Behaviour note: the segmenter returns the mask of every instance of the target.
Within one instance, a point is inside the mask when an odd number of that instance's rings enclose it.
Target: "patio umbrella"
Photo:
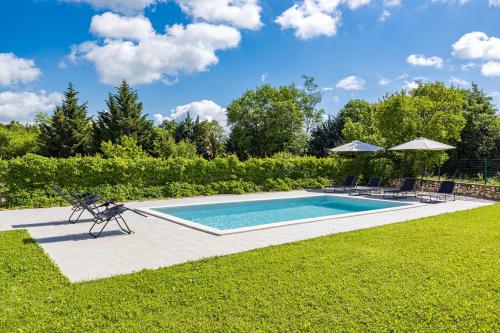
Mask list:
[[[397,151],[411,150],[420,151],[442,151],[446,150],[455,149],[455,147],[442,143],[425,138],[421,137],[416,139],[391,148],[388,150]],[[423,172],[421,178],[421,183],[423,179]]]
[[[384,149],[384,148],[374,145],[369,144],[358,140],[355,140],[355,141],[330,149],[330,151],[335,152],[374,152],[379,151]]]

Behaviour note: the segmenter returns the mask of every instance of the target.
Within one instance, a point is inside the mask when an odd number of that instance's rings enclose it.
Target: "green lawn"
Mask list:
[[[0,232],[0,331],[48,332],[119,331],[218,331],[222,332],[237,331],[348,331],[491,332],[500,332],[500,204],[489,207],[360,231],[329,236],[287,245],[273,247],[156,270],[85,283],[71,284],[63,277],[38,245],[31,240],[25,231]]]

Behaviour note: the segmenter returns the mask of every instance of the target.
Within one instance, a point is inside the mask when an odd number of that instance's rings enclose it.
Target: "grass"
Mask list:
[[[172,331],[208,332],[261,331],[354,331],[489,332],[500,331],[500,271],[500,204],[493,206],[381,227],[336,235],[160,269],[84,283],[69,284],[39,246],[30,239],[26,231],[0,232],[0,331],[48,332],[133,331],[163,332]]]

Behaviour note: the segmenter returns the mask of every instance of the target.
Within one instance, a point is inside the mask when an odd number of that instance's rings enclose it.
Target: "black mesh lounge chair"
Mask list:
[[[75,199],[71,197],[66,196],[59,187],[53,186],[56,193],[72,206],[72,211],[68,221],[72,223],[76,223],[78,221],[85,210],[81,204]],[[81,194],[73,193],[80,198],[87,205],[95,209],[98,209],[102,207],[107,207],[111,202],[109,201],[102,204],[98,204],[103,198],[99,196],[90,194],[89,193]],[[73,215],[79,212],[79,213],[76,219],[72,220]]]
[[[329,193],[336,192],[344,192],[354,187],[355,187],[356,177],[351,175],[350,175],[346,177],[346,179],[339,185],[334,185],[330,187],[325,188],[323,192],[331,192]]]
[[[117,223],[119,227],[123,232],[127,234],[131,234],[132,230],[128,226],[126,222],[122,216],[123,213],[129,210],[129,209],[120,204],[111,206],[102,211],[99,211],[91,207],[84,202],[76,193],[70,192],[71,196],[86,210],[93,216],[93,223],[89,231],[89,235],[95,238],[99,237],[109,223],[113,220]],[[102,225],[101,229],[96,233],[92,230],[98,225]]]
[[[455,192],[454,194],[455,182],[453,181],[443,181],[436,192],[422,192],[417,195],[420,196],[421,202],[430,202],[428,203],[447,202],[448,198],[452,198],[454,202],[456,199]]]
[[[365,186],[356,186],[355,188],[351,188],[349,191],[349,195],[357,195],[355,194],[361,195],[366,194],[370,196],[372,192],[376,192],[379,193],[381,189],[380,186],[382,179],[381,177],[371,177],[369,180],[368,184]]]
[[[399,189],[385,190],[383,193],[383,197],[386,198],[388,196],[395,199],[402,198],[406,198],[410,196],[416,197],[417,196],[415,188],[416,186],[416,178],[406,177],[403,182]]]

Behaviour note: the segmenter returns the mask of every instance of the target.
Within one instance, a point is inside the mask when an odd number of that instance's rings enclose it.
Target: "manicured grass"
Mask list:
[[[350,331],[489,332],[500,331],[500,270],[500,204],[494,206],[360,231],[341,234],[229,256],[200,261],[163,269],[72,285],[63,277],[38,245],[32,242],[25,231],[0,232],[0,331],[86,332],[91,331],[218,331],[222,332],[237,331]]]

